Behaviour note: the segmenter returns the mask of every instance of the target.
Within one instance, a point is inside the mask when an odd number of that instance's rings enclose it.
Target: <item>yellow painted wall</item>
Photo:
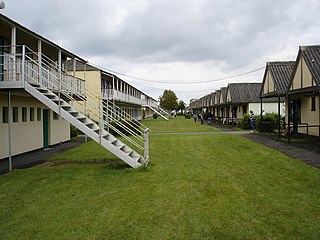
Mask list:
[[[302,69],[303,79],[302,83],[303,85],[302,87],[304,88],[313,86],[312,85],[312,76],[306,64],[304,59],[302,59]]]
[[[86,106],[87,111],[87,116],[93,120],[98,121],[99,121],[99,102],[101,87],[101,75],[100,71],[77,71],[75,75],[79,78],[85,80],[85,84],[87,92],[86,92],[88,99]],[[72,105],[79,111],[84,113],[85,111],[85,106],[83,102],[73,102]],[[91,96],[93,97],[89,97],[89,95]]]
[[[294,76],[294,78],[292,84],[292,88],[290,88],[294,90],[297,89],[301,89],[302,86],[301,85],[301,61],[300,59]]]
[[[311,97],[309,96],[300,95],[301,99],[301,123],[307,123],[310,125],[318,125],[320,124],[319,117],[319,96],[315,96],[316,98],[316,111],[311,111]],[[309,134],[312,135],[319,136],[319,131],[318,127],[311,127],[313,128],[309,128]],[[307,133],[306,128],[299,128],[299,132],[302,133]]]
[[[48,108],[32,97],[25,95],[17,95],[11,94],[11,103],[12,107],[18,107],[18,123],[11,123],[12,145],[12,155],[16,155],[22,153],[42,148],[43,146],[43,121],[42,110]],[[49,144],[52,145],[65,141],[70,140],[70,128],[68,123],[61,119],[56,122],[50,121],[49,126],[50,126],[49,133]],[[3,158],[8,157],[8,123],[3,123],[3,107],[8,106],[7,95],[8,94],[0,93],[0,159]],[[27,107],[27,122],[22,122],[22,107]],[[34,107],[34,122],[30,121],[30,107]],[[37,121],[37,108],[41,108],[41,121]],[[12,120],[12,108],[9,112]],[[53,115],[50,111],[50,119],[52,120]]]
[[[49,134],[50,138],[49,139],[49,145],[54,145],[58,143],[63,142],[70,140],[70,126],[60,115],[58,120],[53,120],[53,113],[51,110],[50,115]]]
[[[227,94],[227,98],[226,102],[228,102],[232,100],[231,98],[231,94],[229,89],[228,88]]]
[[[271,74],[270,73],[269,71],[268,74],[268,87],[269,91],[267,92],[271,93],[269,92],[274,92],[275,91],[275,87],[273,79]]]

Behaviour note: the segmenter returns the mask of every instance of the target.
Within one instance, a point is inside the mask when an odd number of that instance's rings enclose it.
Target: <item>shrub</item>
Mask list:
[[[238,127],[244,129],[249,129],[250,127],[249,123],[250,119],[250,114],[244,114],[244,116],[242,117],[238,123]]]
[[[191,114],[185,114],[185,118],[188,119],[192,118],[191,117]]]
[[[81,132],[75,127],[71,124],[70,125],[70,137],[73,138],[77,137]]]
[[[153,116],[154,119],[157,119],[158,115],[157,113],[154,113]]]
[[[262,116],[263,118],[261,122],[261,117],[260,115],[256,116],[256,127],[258,131],[270,133],[275,132],[278,128],[278,114],[276,113],[268,113],[264,116]]]

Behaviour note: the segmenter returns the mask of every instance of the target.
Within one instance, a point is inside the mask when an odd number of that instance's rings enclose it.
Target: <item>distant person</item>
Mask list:
[[[200,114],[201,124],[205,123],[204,122],[204,114],[202,113]]]
[[[213,117],[210,111],[207,116],[208,117],[208,121],[207,124],[210,125],[212,123]]]
[[[255,131],[255,125],[256,119],[255,115],[251,109],[250,111],[250,117],[249,122],[251,129],[251,131]]]
[[[266,115],[266,113],[263,109],[261,115],[264,116]]]
[[[197,113],[194,113],[193,116],[195,124],[197,120],[198,115],[197,117]]]

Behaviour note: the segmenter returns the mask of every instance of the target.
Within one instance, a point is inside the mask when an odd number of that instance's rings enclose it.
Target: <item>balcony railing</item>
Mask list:
[[[85,95],[85,81],[81,79],[68,75],[64,71],[58,69],[57,63],[53,61],[43,54],[38,53],[23,45],[21,46],[16,46],[16,54],[2,53],[0,57],[2,60],[0,63],[0,85],[10,86],[10,82],[12,86],[17,85],[17,83],[22,83],[19,85],[23,86],[23,82],[26,81],[30,83],[38,83],[53,91],[60,91],[69,94],[75,94],[81,96]],[[0,46],[0,49],[8,48],[8,46]]]
[[[147,103],[147,101],[139,98],[122,92],[117,90],[109,89],[102,89],[102,98],[105,100],[114,100],[118,101],[123,102],[140,105],[146,105]]]

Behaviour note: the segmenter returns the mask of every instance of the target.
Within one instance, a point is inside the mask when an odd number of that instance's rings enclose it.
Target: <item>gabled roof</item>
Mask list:
[[[211,98],[212,100],[211,99],[213,106],[215,103],[215,98],[216,92],[212,92],[214,93],[211,93]]]
[[[228,102],[237,103],[241,103],[241,100],[239,91],[240,87],[239,85],[243,84],[241,83],[231,83],[229,84],[228,85],[228,91],[226,92],[230,92],[231,100]]]
[[[286,95],[290,82],[290,79],[294,68],[295,62],[296,61],[278,61],[274,62],[267,62],[263,80],[263,85],[262,83],[260,94],[261,92],[261,96],[263,96],[262,92],[263,92],[264,85],[268,71],[269,71],[272,77],[276,91],[274,94],[270,94],[273,96],[282,96]]]
[[[226,103],[227,91],[227,87],[222,87],[221,89],[220,102],[221,104],[221,97],[222,99],[222,104],[225,104]]]
[[[242,103],[255,103],[260,102],[260,97],[259,99],[260,91],[262,83],[243,83],[238,85],[239,89],[240,101]]]
[[[312,76],[318,90],[320,90],[320,45],[316,45],[312,46],[299,46],[299,50],[297,58],[295,63],[294,70],[291,76],[290,83],[288,87],[288,91],[289,90],[293,81],[295,73],[299,63],[299,61],[302,57],[304,59],[309,70]]]
[[[216,90],[215,95],[216,100],[217,98],[217,103],[216,101],[215,105],[219,105],[220,103],[221,90]]]

